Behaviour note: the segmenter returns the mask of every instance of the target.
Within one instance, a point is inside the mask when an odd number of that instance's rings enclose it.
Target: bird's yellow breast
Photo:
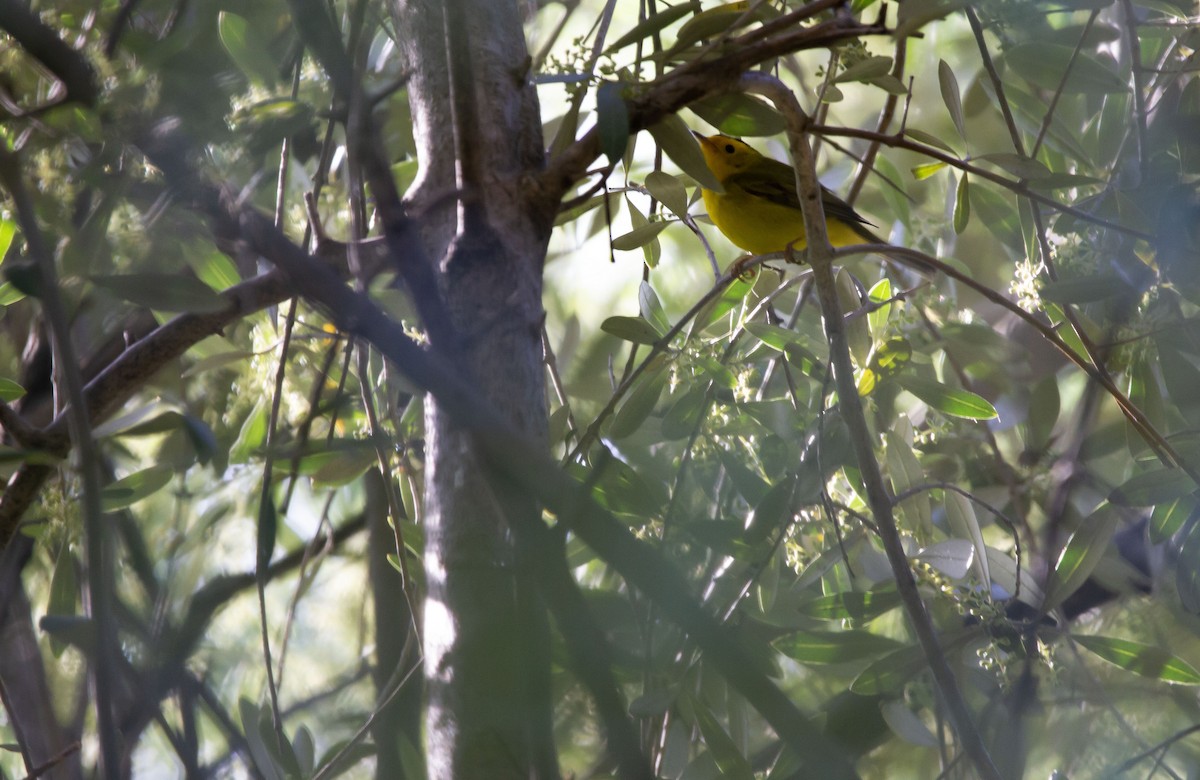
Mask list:
[[[784,251],[790,242],[796,250],[803,250],[807,244],[802,212],[747,193],[737,186],[726,185],[724,194],[702,189],[702,197],[710,218],[726,237],[738,247],[753,254],[761,254]],[[849,226],[838,220],[828,220],[827,225],[830,242],[834,247],[860,243],[864,240]]]

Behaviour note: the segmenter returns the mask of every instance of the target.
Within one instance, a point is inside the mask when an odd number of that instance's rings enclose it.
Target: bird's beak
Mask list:
[[[709,139],[702,134],[696,131],[692,130],[691,133],[695,138],[702,148],[707,148],[711,146]]]

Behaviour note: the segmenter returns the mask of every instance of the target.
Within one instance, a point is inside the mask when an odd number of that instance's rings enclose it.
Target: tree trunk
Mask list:
[[[532,440],[546,439],[546,408],[540,346],[542,271],[548,232],[524,212],[520,177],[543,166],[541,126],[518,9],[514,0],[410,0],[396,3],[395,15],[411,77],[408,87],[421,172],[407,199],[422,220],[428,256],[439,258],[439,288],[457,336],[454,362],[511,424]],[[425,567],[428,587],[423,626],[424,659],[429,701],[425,738],[430,778],[558,777],[550,710],[548,624],[508,529],[506,514],[540,512],[534,501],[489,486],[472,441],[427,397],[427,494]],[[445,197],[458,189],[459,200]]]

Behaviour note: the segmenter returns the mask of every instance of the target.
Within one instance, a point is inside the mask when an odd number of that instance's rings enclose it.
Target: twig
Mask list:
[[[765,74],[751,73],[743,75],[741,84],[745,90],[767,95],[788,121],[791,151],[796,163],[797,182],[808,241],[808,257],[822,309],[842,414],[847,426],[874,520],[897,583],[897,588],[941,694],[947,704],[956,733],[980,775],[987,780],[1001,780],[967,706],[952,670],[938,641],[936,632],[919,592],[894,519],[892,502],[875,456],[872,438],[854,381],[854,374],[833,272],[833,254],[828,241],[819,187],[810,150],[803,133],[808,120],[794,96],[781,81]]]
[[[114,681],[111,676],[120,653],[113,610],[113,553],[101,503],[100,450],[92,434],[90,418],[84,394],[84,384],[70,333],[70,323],[61,294],[55,262],[37,220],[34,204],[25,186],[17,156],[0,145],[0,178],[12,197],[20,226],[30,255],[34,258],[41,288],[37,293],[50,326],[56,368],[64,386],[68,402],[65,412],[68,430],[75,444],[82,487],[81,513],[83,518],[86,548],[88,612],[96,627],[97,657],[88,672],[94,689],[102,774],[108,778],[119,778],[121,774],[121,754],[114,705]]]

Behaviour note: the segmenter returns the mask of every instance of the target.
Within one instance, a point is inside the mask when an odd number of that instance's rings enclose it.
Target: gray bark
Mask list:
[[[421,172],[406,200],[421,217],[428,256],[439,259],[438,285],[457,336],[454,362],[511,424],[533,441],[546,439],[546,410],[540,345],[542,270],[548,236],[545,220],[532,219],[522,197],[522,177],[541,168],[544,160],[537,97],[528,78],[528,58],[517,6],[512,0],[457,0],[467,49],[456,51],[458,67],[469,60],[471,89],[454,91],[447,54],[444,4],[427,0],[409,0],[395,5],[395,15],[411,77],[408,88]],[[471,441],[431,399],[427,399],[427,496],[425,565],[428,589],[424,612],[423,641],[428,699],[426,742],[429,776],[441,778],[558,777],[550,720],[548,633],[546,619],[509,532],[505,515],[540,512],[535,502],[488,484]],[[458,188],[461,200],[444,197]]]

